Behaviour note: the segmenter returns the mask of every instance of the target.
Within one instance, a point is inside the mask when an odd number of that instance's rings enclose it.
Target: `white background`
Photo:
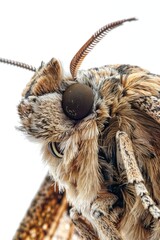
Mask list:
[[[108,0],[90,1],[84,0],[78,1],[70,0],[44,1],[0,0],[0,57],[2,57],[24,62],[38,67],[43,59],[46,63],[53,57],[60,59],[66,72],[69,72],[69,65],[70,61],[76,52],[82,45],[94,32],[107,23],[117,20],[130,17],[136,17],[140,20],[136,22],[127,23],[109,33],[86,58],[81,68],[97,67],[105,64],[124,63],[139,65],[155,73],[160,73],[159,63],[160,49],[160,24],[159,1],[154,0],[150,1],[142,0]],[[21,93],[26,84],[32,76],[32,72],[0,63],[0,140],[1,138],[0,149],[0,240],[11,240],[32,199],[43,179],[47,171],[47,169],[41,161],[40,146],[34,143],[28,142],[22,134],[14,128],[19,125],[19,121],[16,108],[21,98]]]

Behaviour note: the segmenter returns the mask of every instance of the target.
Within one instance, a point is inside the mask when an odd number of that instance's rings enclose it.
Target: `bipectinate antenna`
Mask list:
[[[36,72],[37,69],[34,67],[30,65],[20,62],[12,60],[1,58],[0,57],[0,62],[12,65],[26,69],[31,71]]]
[[[91,37],[80,49],[75,55],[72,60],[70,64],[70,71],[72,75],[73,78],[76,78],[76,75],[79,68],[83,60],[87,55],[94,47],[108,32],[117,27],[121,25],[125,22],[128,22],[136,20],[138,19],[134,18],[127,18],[129,19],[125,19],[110,23],[101,28],[93,35]]]

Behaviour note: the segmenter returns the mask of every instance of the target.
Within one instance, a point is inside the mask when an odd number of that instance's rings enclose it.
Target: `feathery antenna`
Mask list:
[[[125,19],[121,20],[108,24],[101,28],[96,32],[95,33],[80,49],[73,58],[70,64],[70,71],[73,77],[74,78],[75,78],[78,70],[83,60],[87,55],[94,47],[108,32],[117,27],[121,25],[125,22],[128,22],[138,20],[135,18],[128,18],[130,19]]]
[[[12,65],[26,69],[32,71],[36,72],[36,68],[30,65],[20,62],[12,60],[1,58],[0,57],[0,62]]]

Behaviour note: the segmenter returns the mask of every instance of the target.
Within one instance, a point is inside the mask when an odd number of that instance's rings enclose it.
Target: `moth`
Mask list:
[[[42,146],[43,157],[50,168],[50,174],[61,191],[65,191],[67,199],[72,208],[70,212],[70,216],[77,230],[83,239],[102,240],[123,240],[127,239],[138,240],[160,240],[160,146],[160,76],[152,73],[137,66],[125,65],[106,65],[102,67],[85,70],[79,70],[82,61],[93,48],[108,32],[124,23],[136,20],[135,18],[129,18],[108,24],[97,31],[80,49],[73,58],[70,65],[70,76],[65,76],[60,62],[53,58],[46,65],[42,65],[35,73],[24,90],[18,108],[21,124],[20,130],[33,139],[38,139]]]

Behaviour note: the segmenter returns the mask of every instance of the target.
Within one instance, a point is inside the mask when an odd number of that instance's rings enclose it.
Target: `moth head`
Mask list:
[[[98,160],[98,138],[100,129],[98,124],[100,104],[96,106],[96,99],[95,94],[96,90],[90,80],[83,82],[78,76],[78,71],[83,60],[98,42],[111,30],[121,25],[125,22],[135,20],[135,18],[131,18],[122,20],[106,25],[97,31],[80,49],[75,55],[71,61],[70,66],[70,76],[66,77],[59,61],[53,58],[48,64],[42,66],[37,70],[24,90],[22,95],[23,97],[18,107],[18,110],[22,125],[21,130],[25,131],[30,136],[43,141],[44,156],[47,160],[51,168],[51,172],[58,184],[67,190],[71,199],[75,198],[81,199],[83,203],[87,199],[93,200],[97,193],[100,189],[101,179]],[[102,122],[107,115],[105,108],[102,112]]]

